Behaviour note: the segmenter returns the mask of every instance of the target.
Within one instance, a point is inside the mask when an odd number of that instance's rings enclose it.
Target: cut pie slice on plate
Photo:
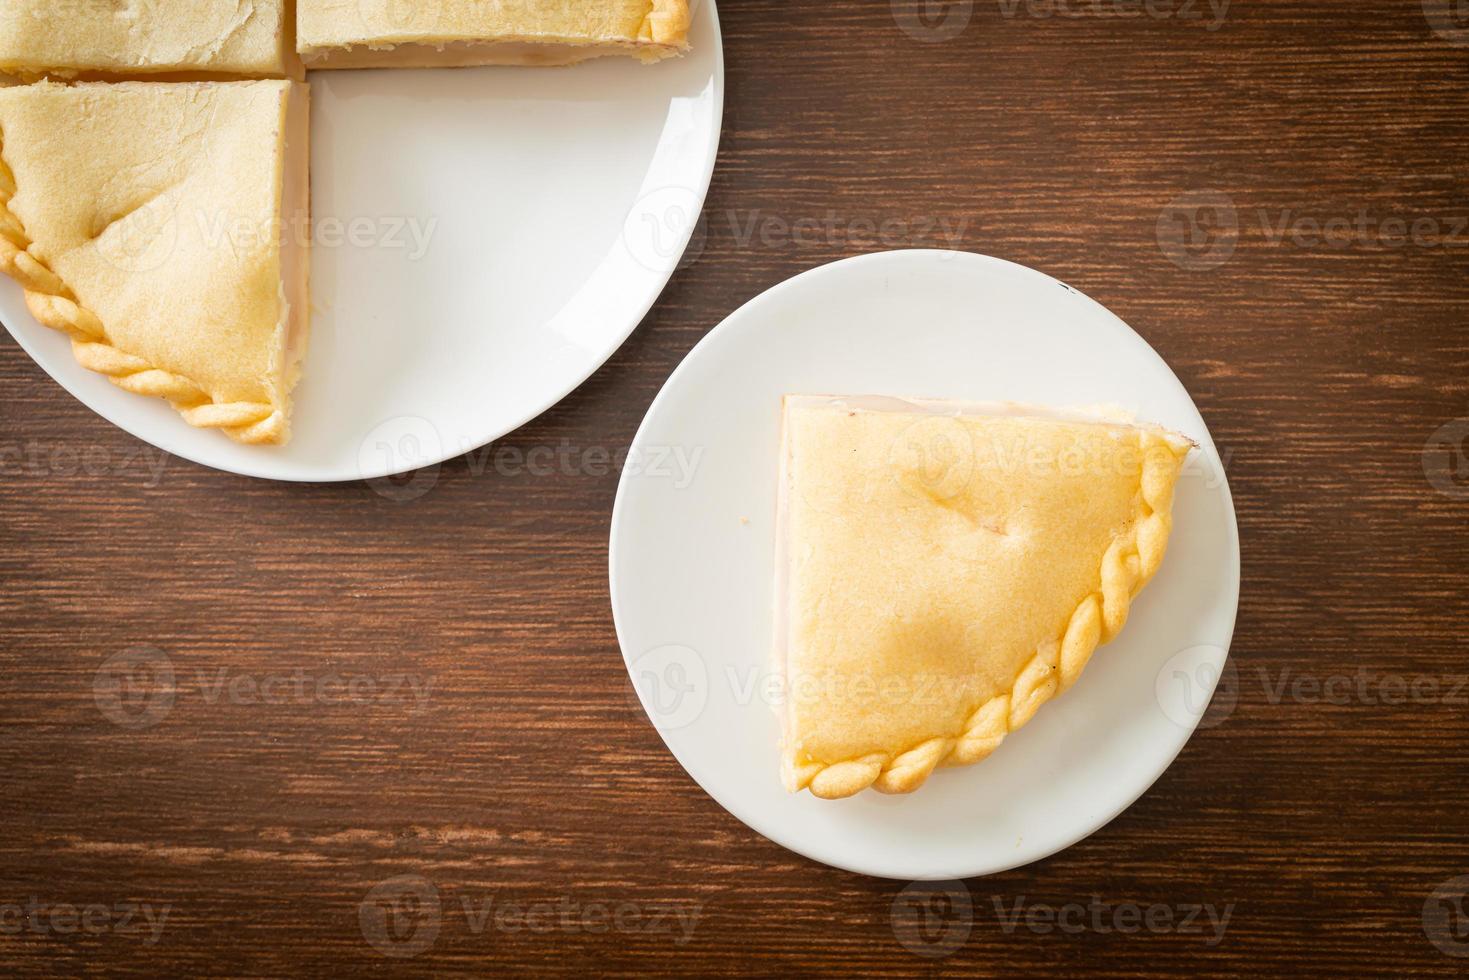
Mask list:
[[[985,758],[1047,702],[1076,682],[1097,646],[1114,638],[1127,620],[1130,603],[1159,568],[1170,532],[1173,490],[1192,442],[1162,429],[1089,414],[1017,406],[790,395],[785,401],[776,582],[776,650],[785,681],[782,772],[787,789],[838,799],[871,787],[890,793],[913,792],[939,766],[967,765]]]
[[[300,76],[286,0],[209,0],[121,2],[114,0],[6,0],[0,7],[0,70],[30,80],[46,75],[66,78],[171,75],[218,75],[260,77]]]
[[[308,324],[309,191],[306,86],[286,81],[211,83],[51,83],[0,89],[0,269],[21,283],[36,320],[70,335],[76,360],[129,391],[166,398],[191,425],[219,429],[240,442],[279,444],[288,438],[289,397],[306,344]]]
[[[429,4],[407,0],[298,0],[298,49],[305,65],[312,69],[450,67],[485,65],[565,65],[604,55],[629,55],[648,63],[685,52],[690,18],[687,0],[495,0],[441,0]]]

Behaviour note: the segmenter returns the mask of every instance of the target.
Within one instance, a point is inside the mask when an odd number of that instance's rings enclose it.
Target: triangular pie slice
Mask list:
[[[1160,428],[1083,413],[998,404],[969,404],[860,397],[789,396],[785,399],[776,583],[776,650],[784,678],[782,773],[787,789],[838,799],[871,787],[890,793],[913,792],[937,766],[967,765],[983,759],[1042,705],[1074,684],[1098,645],[1112,640],[1126,621],[1131,601],[1158,569],[1170,534],[1173,491],[1192,442]]]
[[[289,395],[306,345],[308,324],[309,191],[306,86],[286,81],[207,83],[52,83],[0,89],[0,269],[21,283],[36,320],[70,335],[77,360],[128,391],[166,398],[191,425],[218,429],[241,442],[278,444],[288,438]]]
[[[685,52],[690,18],[687,0],[434,0],[298,0],[298,48],[303,62],[311,69],[450,67],[485,65],[564,65],[606,55],[628,55],[648,63]]]
[[[44,75],[60,78],[177,75],[257,77],[300,77],[300,65],[295,53],[294,32],[286,0],[5,0],[0,5],[0,70],[30,81]]]

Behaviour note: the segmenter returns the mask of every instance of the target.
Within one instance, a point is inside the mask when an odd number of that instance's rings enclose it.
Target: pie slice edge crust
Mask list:
[[[393,8],[393,0],[355,0],[355,9],[344,14],[344,0],[300,0],[297,11],[297,49],[302,61],[310,70],[497,66],[563,66],[605,56],[630,56],[648,65],[687,52],[691,16],[688,0],[572,0],[553,9],[524,0],[512,0],[488,10],[458,0],[404,11]]]
[[[278,285],[280,318],[267,354],[272,367],[259,379],[266,394],[261,400],[225,399],[210,393],[204,384],[179,371],[167,369],[115,344],[101,318],[49,264],[35,253],[36,243],[11,205],[20,188],[7,156],[4,131],[0,128],[0,271],[21,285],[28,309],[40,324],[70,336],[73,355],[82,367],[107,377],[114,384],[130,393],[163,398],[193,427],[219,430],[239,443],[281,445],[289,439],[290,396],[306,347],[309,316],[309,296],[306,282],[309,245],[282,223],[301,219],[309,206],[306,133],[309,98],[306,83],[270,80],[247,82],[141,82],[60,84],[46,81],[4,90],[11,93],[93,89],[109,92],[226,88],[240,90],[248,87],[279,98],[276,229],[281,277]]]
[[[1137,434],[1140,464],[1131,516],[1107,546],[1095,573],[1095,586],[1077,603],[1059,632],[1039,643],[1015,676],[1012,685],[973,707],[958,730],[940,731],[893,748],[823,762],[804,757],[791,742],[793,700],[788,686],[781,744],[781,776],[788,792],[807,790],[820,799],[840,799],[870,788],[893,795],[916,791],[938,766],[963,766],[980,762],[994,752],[1008,735],[1028,723],[1040,707],[1073,686],[1098,647],[1114,639],[1126,623],[1133,599],[1156,574],[1163,560],[1172,526],[1172,498],[1184,461],[1196,444],[1186,437],[1162,429],[1083,411],[1073,412],[989,402],[979,407],[982,412],[1121,426]],[[783,676],[788,668],[788,548],[784,495],[789,483],[790,413],[803,403],[836,401],[823,396],[787,396],[784,403],[780,477],[782,494],[777,549],[777,643]],[[916,400],[843,398],[841,403],[884,402],[888,407],[876,410],[900,411],[891,405],[921,406],[920,411],[953,418],[953,403]]]

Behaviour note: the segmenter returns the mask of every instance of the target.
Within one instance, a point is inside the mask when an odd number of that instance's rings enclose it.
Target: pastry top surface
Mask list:
[[[79,72],[137,75],[158,73],[203,72],[233,75],[283,77],[287,72],[289,26],[285,22],[286,0],[6,0],[0,7],[0,69],[29,78],[44,74],[73,75]]]
[[[1059,644],[1080,604],[1099,591],[1104,557],[1150,511],[1143,498],[1145,460],[1155,467],[1148,479],[1171,488],[1189,448],[1188,440],[1156,428],[1013,411],[869,410],[829,398],[787,398],[782,522],[785,526],[783,596],[778,597],[778,648],[784,638],[787,766],[797,768],[879,756],[888,760],[933,738],[958,738],[978,708],[1008,694],[1040,649]]]
[[[523,42],[557,45],[640,44],[678,49],[686,45],[689,16],[687,0],[447,0],[420,4],[406,0],[298,0],[299,45],[302,52],[351,45],[387,46],[410,43],[437,44],[484,41]]]
[[[109,344],[154,366],[190,379],[218,402],[282,403],[280,353],[283,340],[281,244],[281,212],[287,99],[305,97],[304,87],[285,81],[219,83],[43,83],[0,89],[0,156],[13,175],[15,189],[8,206],[30,240],[29,253],[52,270],[103,324]]]

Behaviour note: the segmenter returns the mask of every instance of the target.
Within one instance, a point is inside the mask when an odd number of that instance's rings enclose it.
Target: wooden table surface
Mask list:
[[[162,457],[77,404],[6,338],[0,345],[0,972],[323,975],[511,972],[1070,975],[1466,973],[1469,953],[1469,578],[1469,28],[1469,6],[1449,0],[1019,0],[973,2],[722,0],[728,74],[725,131],[701,249],[617,356],[566,401],[498,446],[566,451],[576,464],[538,477],[472,455],[419,475],[409,487],[292,486],[253,481]],[[1194,396],[1227,460],[1243,543],[1243,587],[1232,665],[1207,725],[1145,797],[1094,837],[1040,863],[931,894],[822,867],[762,840],[706,797],[678,766],[633,701],[608,609],[606,541],[617,476],[585,461],[626,446],[656,391],[690,348],[740,302],[804,269],[882,247],[951,246],[1007,257],[1063,278],[1119,313],[1163,355]]]

